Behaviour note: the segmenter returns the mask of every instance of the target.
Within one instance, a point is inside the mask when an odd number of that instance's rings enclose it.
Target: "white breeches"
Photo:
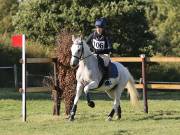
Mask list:
[[[103,58],[105,66],[108,66],[110,61],[110,56],[107,54],[102,54],[98,55],[102,58]]]

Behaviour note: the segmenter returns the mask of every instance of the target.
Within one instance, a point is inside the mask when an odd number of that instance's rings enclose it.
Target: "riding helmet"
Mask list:
[[[104,18],[99,18],[101,19],[97,19],[95,23],[95,25],[96,27],[105,28],[106,24],[106,19]]]

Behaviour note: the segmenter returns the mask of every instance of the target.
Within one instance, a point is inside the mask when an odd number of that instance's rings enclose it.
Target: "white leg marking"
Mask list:
[[[74,100],[74,104],[75,106],[78,102],[80,96],[81,96],[83,88],[83,85],[81,83],[77,83],[76,91],[76,95]]]

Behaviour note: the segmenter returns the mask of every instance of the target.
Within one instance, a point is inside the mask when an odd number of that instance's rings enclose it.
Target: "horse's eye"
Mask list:
[[[80,52],[80,49],[78,49],[78,52]]]
[[[83,45],[83,42],[80,42],[79,45]]]

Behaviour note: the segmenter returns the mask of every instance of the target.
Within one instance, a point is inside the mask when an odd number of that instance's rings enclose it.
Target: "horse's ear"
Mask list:
[[[82,40],[83,38],[81,34],[80,37],[79,37],[82,42]]]
[[[83,35],[82,34],[80,35],[79,36],[80,41],[83,41]]]
[[[82,41],[82,39],[83,38],[79,37],[79,40]]]
[[[73,34],[72,36],[72,40],[74,43],[75,39],[75,36]]]

